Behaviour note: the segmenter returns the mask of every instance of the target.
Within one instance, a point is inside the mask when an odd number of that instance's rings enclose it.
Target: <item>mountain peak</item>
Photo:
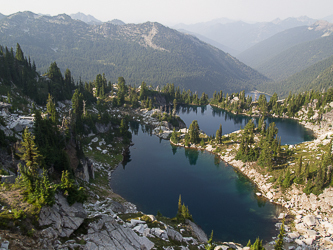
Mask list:
[[[126,24],[122,21],[118,19],[114,19],[110,21],[107,22],[115,25],[124,25]]]
[[[309,31],[310,30],[314,29],[316,31],[320,31],[324,32],[324,35],[322,36],[330,36],[333,31],[333,24],[328,22],[324,20],[320,20],[316,22],[311,26],[309,27]]]
[[[70,17],[73,19],[82,21],[88,24],[94,25],[96,24],[100,24],[103,22],[97,19],[93,16],[88,14],[89,15],[87,15],[83,13],[79,12],[75,14],[71,14]]]

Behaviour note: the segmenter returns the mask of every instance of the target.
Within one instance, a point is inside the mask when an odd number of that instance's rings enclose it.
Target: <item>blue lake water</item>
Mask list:
[[[226,111],[208,105],[206,106],[182,106],[177,109],[177,114],[181,117],[188,127],[193,120],[197,120],[200,128],[203,131],[208,135],[215,135],[218,128],[221,123],[222,127],[223,134],[227,134],[243,128],[248,122],[252,118],[247,116],[241,115],[236,115]],[[307,129],[295,120],[291,119],[267,118],[266,120],[267,124],[273,122],[275,122],[278,129],[278,136],[281,137],[281,141],[282,145],[289,144],[296,144],[305,141],[313,140],[314,139],[313,135],[310,130]]]
[[[114,171],[112,175],[111,188],[127,200],[136,204],[139,210],[145,213],[156,215],[159,210],[164,216],[171,217],[176,216],[179,194],[188,207],[196,223],[201,226],[208,235],[214,229],[214,240],[227,241],[233,241],[246,244],[249,239],[253,242],[258,236],[266,241],[271,240],[271,236],[276,236],[278,232],[275,227],[276,215],[280,212],[280,208],[255,195],[255,186],[248,179],[226,163],[222,162],[212,154],[202,151],[191,150],[180,147],[171,146],[169,141],[161,140],[145,131],[145,127],[132,122],[133,139],[134,146],[130,147],[130,153],[125,163]],[[178,113],[188,126],[194,119],[198,120],[200,128],[209,134],[215,134],[220,122],[223,127],[223,133],[230,133],[244,126],[250,118],[234,115],[214,109],[208,105],[204,108],[191,109],[181,108]],[[312,137],[303,127],[289,120],[275,120],[279,129],[279,133],[285,143],[298,143]],[[299,134],[294,137],[295,132]]]

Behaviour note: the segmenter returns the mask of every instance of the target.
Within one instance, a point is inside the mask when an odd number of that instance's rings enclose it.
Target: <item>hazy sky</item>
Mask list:
[[[55,15],[64,13],[69,14],[80,12],[86,14],[90,14],[102,21],[108,21],[114,19],[119,19],[127,23],[137,23],[149,21],[156,21],[165,24],[169,24],[184,23],[188,24],[209,21],[215,19],[224,17],[237,20],[254,21],[270,21],[276,18],[284,19],[288,17],[297,17],[305,15],[315,19],[319,19],[333,14],[333,0],[82,0],[78,1],[66,0],[58,0],[54,1],[44,0],[0,0],[0,13],[7,15],[20,11],[24,11],[28,10],[37,13]]]

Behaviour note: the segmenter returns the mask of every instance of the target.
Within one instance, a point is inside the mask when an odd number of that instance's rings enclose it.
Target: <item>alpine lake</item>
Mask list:
[[[119,194],[127,200],[137,205],[138,210],[144,213],[156,215],[158,211],[163,215],[171,218],[176,216],[179,196],[188,208],[194,220],[205,232],[209,236],[212,230],[214,231],[214,241],[233,241],[245,245],[250,238],[253,243],[258,236],[265,242],[271,241],[273,236],[277,236],[279,229],[275,227],[279,213],[283,211],[281,207],[271,203],[265,198],[256,195],[256,187],[248,178],[226,163],[222,161],[213,154],[204,151],[172,146],[168,140],[163,140],[152,134],[150,128],[136,123],[131,123],[132,139],[134,145],[130,147],[129,154],[121,165],[112,173],[111,187],[115,193]],[[223,134],[227,134],[243,128],[252,117],[236,115],[208,105],[199,107],[189,106],[178,107],[177,112],[188,127],[193,120],[197,120],[201,131],[214,136],[221,123]],[[314,139],[312,133],[293,119],[279,119],[267,118],[266,123],[275,122],[278,129],[278,135],[281,139],[281,144],[295,144]]]

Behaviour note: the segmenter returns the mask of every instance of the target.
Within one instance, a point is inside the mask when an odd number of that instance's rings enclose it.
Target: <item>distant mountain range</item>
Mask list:
[[[252,24],[241,21],[234,21],[222,19],[221,22],[217,20],[204,23],[200,23],[189,25],[179,24],[172,27],[178,30],[183,30],[204,36],[210,39],[230,48],[235,51],[234,56],[242,52],[256,44],[282,31],[295,27],[313,24],[316,20],[306,17],[301,17],[297,18],[288,18],[284,20],[277,19],[270,22],[261,22]]]
[[[55,60],[63,72],[68,67],[71,71],[73,76],[76,80],[91,81],[100,73],[105,73],[107,79],[115,82],[119,76],[123,76],[129,85],[139,85],[143,81],[154,86],[172,83],[186,89],[211,94],[216,90],[222,90],[230,93],[236,91],[253,89],[260,83],[268,79],[228,54],[192,36],[166,27],[158,23],[128,24],[107,22],[100,24],[91,25],[79,20],[74,20],[69,16],[64,14],[52,17],[37,15],[31,12],[20,12],[15,14],[7,16],[0,20],[0,40],[2,45],[15,48],[18,42],[27,56],[29,55],[35,60],[37,68],[40,72],[46,72],[51,63]]]
[[[248,65],[256,69],[271,79],[278,81],[283,80],[294,74],[303,70],[312,65],[333,55],[333,38],[332,34],[333,30],[333,24],[323,21],[317,21],[316,23],[310,26],[305,26],[289,29],[279,33],[257,44],[249,49],[238,55],[239,59]]]
[[[79,12],[75,14],[71,14],[70,17],[73,19],[82,21],[88,24],[96,25],[97,24],[101,24],[102,22],[91,15],[87,15],[80,12]]]

